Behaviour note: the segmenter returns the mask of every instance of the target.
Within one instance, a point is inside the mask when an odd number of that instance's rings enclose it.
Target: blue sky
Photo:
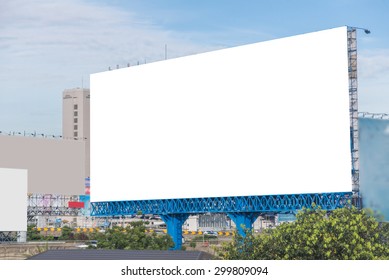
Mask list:
[[[230,0],[188,0],[184,1],[168,0],[0,0],[0,131],[38,132],[57,135],[61,134],[62,92],[65,88],[89,87],[89,75],[112,67],[163,60],[167,43],[169,58],[289,36],[346,25],[368,28],[372,34],[358,33],[359,73],[359,111],[389,113],[389,0],[336,0],[332,1],[282,0],[265,1],[259,0],[234,1]]]

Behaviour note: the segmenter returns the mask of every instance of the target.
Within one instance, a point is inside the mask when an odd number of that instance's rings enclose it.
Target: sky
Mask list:
[[[358,61],[359,111],[389,114],[389,1],[383,0],[275,0],[271,1],[259,0],[234,1],[230,0],[147,0],[0,0],[0,132],[35,132],[53,135],[62,135],[62,93],[64,89],[80,87],[89,88],[89,75],[113,68],[153,62],[165,59],[165,45],[168,58],[172,58],[306,33],[345,25],[370,29],[371,33],[367,35],[362,30],[358,30]]]

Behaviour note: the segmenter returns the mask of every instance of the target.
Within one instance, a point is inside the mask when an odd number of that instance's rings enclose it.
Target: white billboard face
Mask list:
[[[351,159],[350,148],[347,43],[347,27],[334,29],[222,50],[91,75],[91,176],[93,183],[91,194],[92,201],[105,201],[237,196],[351,191]]]
[[[12,169],[0,168],[0,193],[1,191],[0,200],[0,231],[27,231],[27,170],[21,169]]]

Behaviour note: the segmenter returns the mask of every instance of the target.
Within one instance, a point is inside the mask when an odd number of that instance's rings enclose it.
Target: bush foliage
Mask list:
[[[75,232],[74,229],[66,226],[62,228],[61,235],[57,238],[58,240],[75,241],[80,241],[97,240],[97,248],[113,249],[144,250],[166,250],[174,246],[174,244],[170,236],[166,234],[146,233],[146,228],[143,222],[139,221],[140,222],[132,222],[127,228],[115,227],[105,230],[105,232],[99,232],[95,233]],[[33,228],[33,226],[28,226],[27,237],[28,241],[38,240],[43,241],[54,240],[54,236],[46,236],[42,235]],[[96,248],[96,247],[90,245],[90,248]]]
[[[141,250],[166,250],[174,246],[174,244],[170,236],[165,234],[157,235],[155,232],[151,234],[146,234],[146,228],[142,222],[132,222],[129,226],[125,228],[119,227],[114,227],[111,229],[106,230],[106,232],[102,233],[96,234],[95,238],[98,242],[97,243],[97,248],[114,249]]]
[[[247,230],[245,239],[237,234],[231,243],[224,244],[222,248],[218,250],[219,257],[226,259],[240,259],[297,260],[360,260],[389,259],[389,226],[384,223],[380,223],[365,210],[361,211],[353,207],[351,208],[343,208],[335,210],[329,213],[320,209],[305,209],[299,212],[296,217],[296,221],[289,223],[284,223],[273,229],[269,229],[258,235]]]

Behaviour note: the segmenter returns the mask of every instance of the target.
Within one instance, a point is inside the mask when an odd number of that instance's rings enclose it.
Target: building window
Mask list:
[[[74,116],[78,116],[78,112],[76,110],[74,113]]]
[[[74,125],[74,130],[78,130],[78,125]]]
[[[74,137],[78,137],[78,132],[76,130],[74,133]]]
[[[74,104],[74,110],[77,110],[78,108],[78,104]]]
[[[78,123],[78,119],[76,118],[74,118],[74,123]]]

